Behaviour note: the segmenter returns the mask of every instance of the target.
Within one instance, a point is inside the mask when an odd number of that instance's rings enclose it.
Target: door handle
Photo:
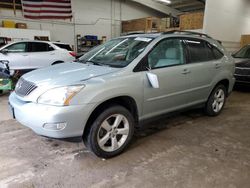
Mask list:
[[[215,63],[215,68],[217,69],[221,67],[221,64],[219,63]]]
[[[187,69],[184,69],[182,72],[182,74],[189,74],[191,71]]]
[[[24,54],[21,56],[28,56],[28,54]]]
[[[51,53],[50,55],[55,55],[55,53]]]

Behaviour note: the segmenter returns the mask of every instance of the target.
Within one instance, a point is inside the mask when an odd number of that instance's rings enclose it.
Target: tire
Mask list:
[[[83,140],[86,147],[99,157],[104,158],[110,158],[120,154],[127,148],[129,144],[132,139],[134,132],[134,119],[130,112],[125,108],[121,106],[116,105],[108,108],[101,112],[98,116],[94,121],[89,131],[86,136]],[[116,123],[114,122],[119,121]]]
[[[205,108],[205,113],[209,116],[216,116],[220,114],[226,102],[227,91],[225,86],[221,84],[216,86],[210,95],[207,101]]]
[[[3,90],[0,90],[0,94],[4,93],[3,92]]]

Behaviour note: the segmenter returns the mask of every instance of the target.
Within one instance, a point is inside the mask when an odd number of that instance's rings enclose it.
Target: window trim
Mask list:
[[[133,72],[139,72],[151,70],[155,70],[157,69],[170,67],[177,66],[186,65],[187,63],[187,49],[185,44],[184,43],[185,37],[167,37],[162,39],[155,44],[154,45],[147,53],[139,62],[135,67],[134,66]],[[183,59],[184,63],[183,64],[169,65],[164,66],[160,67],[156,67],[149,69],[146,65],[148,62],[148,56],[158,45],[160,43],[166,40],[170,40],[173,39],[178,39],[182,41],[183,51]]]

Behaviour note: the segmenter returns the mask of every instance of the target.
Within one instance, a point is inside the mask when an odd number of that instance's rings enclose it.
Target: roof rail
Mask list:
[[[171,34],[176,33],[183,34],[192,35],[196,35],[202,37],[211,38],[213,38],[208,35],[203,33],[202,33],[190,31],[183,31],[177,30],[173,30],[171,31],[164,32],[161,34]]]

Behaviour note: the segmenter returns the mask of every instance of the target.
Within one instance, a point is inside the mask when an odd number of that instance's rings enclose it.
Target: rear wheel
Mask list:
[[[88,133],[85,138],[83,138],[85,145],[94,153],[99,157],[106,158],[114,157],[122,152],[129,144],[132,138],[134,131],[134,120],[130,112],[125,108],[121,106],[111,106],[100,114],[93,123]]]
[[[207,115],[211,116],[215,116],[219,114],[222,110],[225,104],[226,100],[226,87],[223,85],[219,85],[215,87],[215,88],[209,97],[207,102],[206,104],[205,111]]]

